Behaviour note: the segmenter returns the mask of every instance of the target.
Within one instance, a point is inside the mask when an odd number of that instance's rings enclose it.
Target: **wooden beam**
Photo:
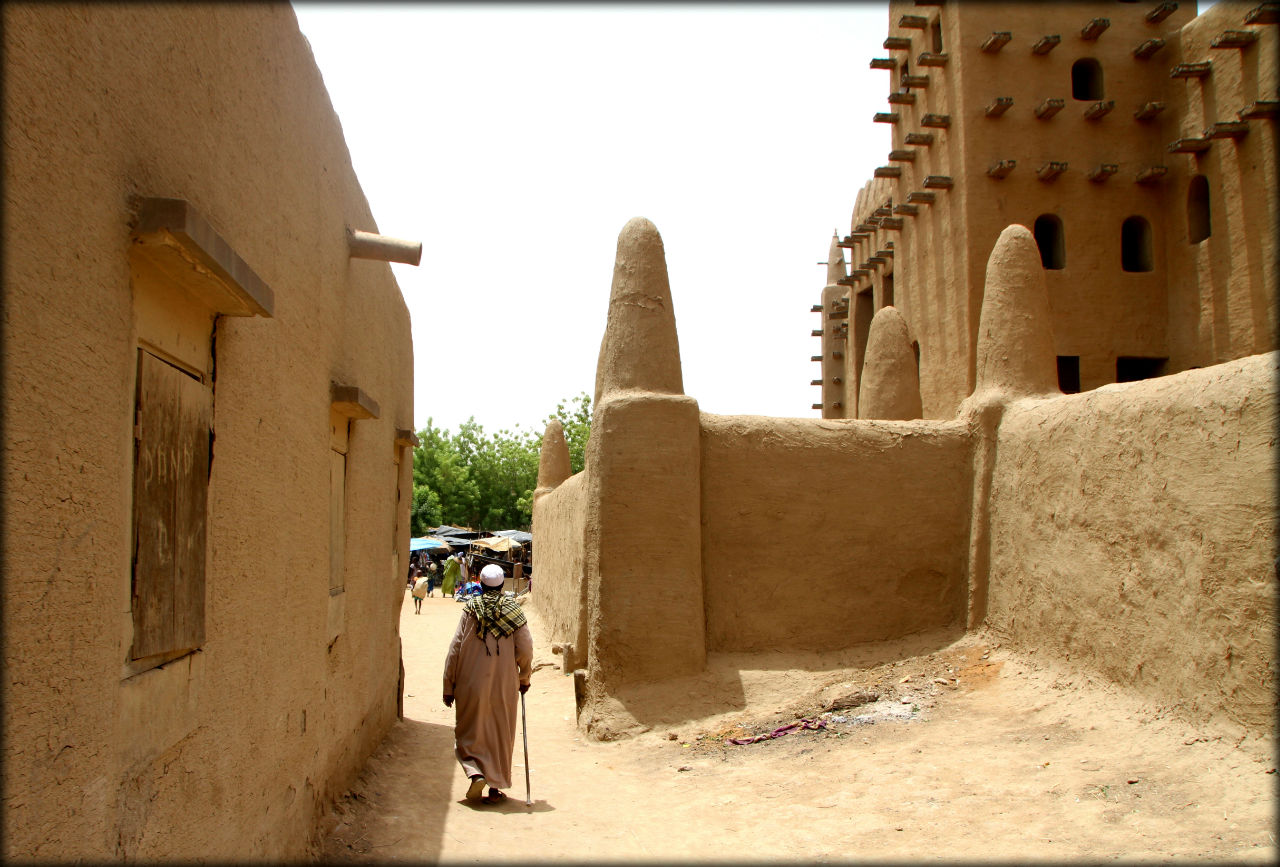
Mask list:
[[[1003,96],[1005,97],[996,97],[992,103],[988,104],[984,111],[984,115],[989,118],[995,118],[1001,116],[1013,105],[1014,101],[1012,97]]]
[[[1060,43],[1061,39],[1060,35],[1047,35],[1042,37],[1033,45],[1031,50],[1034,55],[1043,55],[1047,54],[1051,51]]]
[[[986,38],[979,47],[982,52],[991,54],[998,53],[1004,45],[1011,41],[1012,35],[1011,31],[996,31]]]
[[[1098,183],[1104,182],[1118,171],[1118,164],[1111,164],[1103,163],[1094,167],[1087,172],[1086,176],[1091,182]]]
[[[1098,17],[1090,20],[1081,30],[1081,38],[1088,41],[1095,41],[1110,25],[1110,19]]]
[[[987,171],[988,176],[995,179],[1004,179],[1016,166],[1016,160],[1000,160],[989,167]]]
[[[1047,98],[1039,105],[1034,110],[1035,118],[1042,120],[1048,120],[1058,113],[1065,105],[1065,100],[1060,98]]]
[[[1156,24],[1161,22],[1175,12],[1178,7],[1178,3],[1171,0],[1166,0],[1147,13],[1144,17],[1147,22],[1152,24]]]
[[[1096,102],[1087,107],[1083,113],[1086,120],[1094,121],[1106,116],[1115,106],[1115,100],[1106,100]]]
[[[1135,119],[1141,122],[1146,122],[1152,120],[1162,112],[1165,108],[1165,103],[1158,101],[1153,101],[1144,104],[1137,109],[1134,114]]]

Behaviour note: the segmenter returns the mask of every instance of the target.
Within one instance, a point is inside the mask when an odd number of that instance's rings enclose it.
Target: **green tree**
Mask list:
[[[570,456],[571,473],[581,472],[585,465],[585,451],[590,432],[591,418],[591,397],[583,391],[578,396],[567,401],[558,402],[554,413],[543,420],[544,429],[553,417],[561,420]],[[542,441],[539,437],[539,448]]]
[[[437,525],[446,524],[484,529],[528,529],[532,517],[532,493],[536,485],[542,435],[517,428],[488,435],[473,416],[460,426],[457,434],[435,427],[431,419],[419,433],[420,445],[414,449],[413,494],[411,505],[411,533],[419,537]],[[558,403],[555,412],[544,420],[544,428],[553,416],[560,419],[564,428],[573,472],[581,471],[590,430],[590,397],[583,392],[578,397]]]

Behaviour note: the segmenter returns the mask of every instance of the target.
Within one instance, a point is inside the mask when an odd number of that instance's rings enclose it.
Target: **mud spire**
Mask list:
[[[987,391],[1003,392],[1011,397],[1054,394],[1059,392],[1046,282],[1037,244],[1032,234],[1024,225],[1012,224],[1002,231],[988,260],[976,349],[976,393]]]
[[[869,419],[907,420],[921,418],[922,412],[918,370],[905,319],[895,307],[887,306],[875,313],[870,325],[859,394],[858,418]]]
[[[682,371],[663,242],[654,224],[645,218],[632,218],[619,234],[606,329],[598,356],[594,402],[596,407],[610,393],[625,391],[683,394]]]
[[[570,456],[561,421],[553,417],[548,423],[542,441],[539,459],[539,465],[535,498],[541,493],[549,492],[568,479],[571,474]]]
[[[827,285],[837,285],[837,281],[846,276],[843,249],[839,245],[838,233],[833,233],[827,260]]]

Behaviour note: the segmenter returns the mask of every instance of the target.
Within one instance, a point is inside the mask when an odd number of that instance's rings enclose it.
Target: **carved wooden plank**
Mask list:
[[[197,648],[204,641],[204,604],[207,494],[209,474],[209,440],[212,417],[212,393],[200,381],[145,351],[139,351],[137,398],[137,443],[134,478],[134,566],[132,596],[134,635],[131,657],[135,659]]]

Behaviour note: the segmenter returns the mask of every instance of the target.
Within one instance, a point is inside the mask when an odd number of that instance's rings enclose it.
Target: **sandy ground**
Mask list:
[[[545,861],[1006,860],[1276,860],[1274,741],[1192,726],[1108,685],[1001,647],[985,636],[927,635],[830,656],[787,654],[715,658],[700,683],[684,683],[671,722],[611,743],[589,741],[576,729],[572,678],[563,675],[532,614],[536,669],[527,704],[532,807],[526,807],[521,741],[516,738],[514,784],[506,804],[487,806],[464,801],[465,780],[452,755],[452,712],[441,703],[441,669],[461,607],[449,599],[427,598],[419,616],[407,595],[400,622],[406,675],[404,713],[347,796],[336,805],[320,855],[327,860],[450,862]],[[756,736],[801,719],[824,725],[747,745],[727,745],[724,739]],[[732,696],[714,708],[706,696]],[[700,695],[702,716],[689,717]]]

